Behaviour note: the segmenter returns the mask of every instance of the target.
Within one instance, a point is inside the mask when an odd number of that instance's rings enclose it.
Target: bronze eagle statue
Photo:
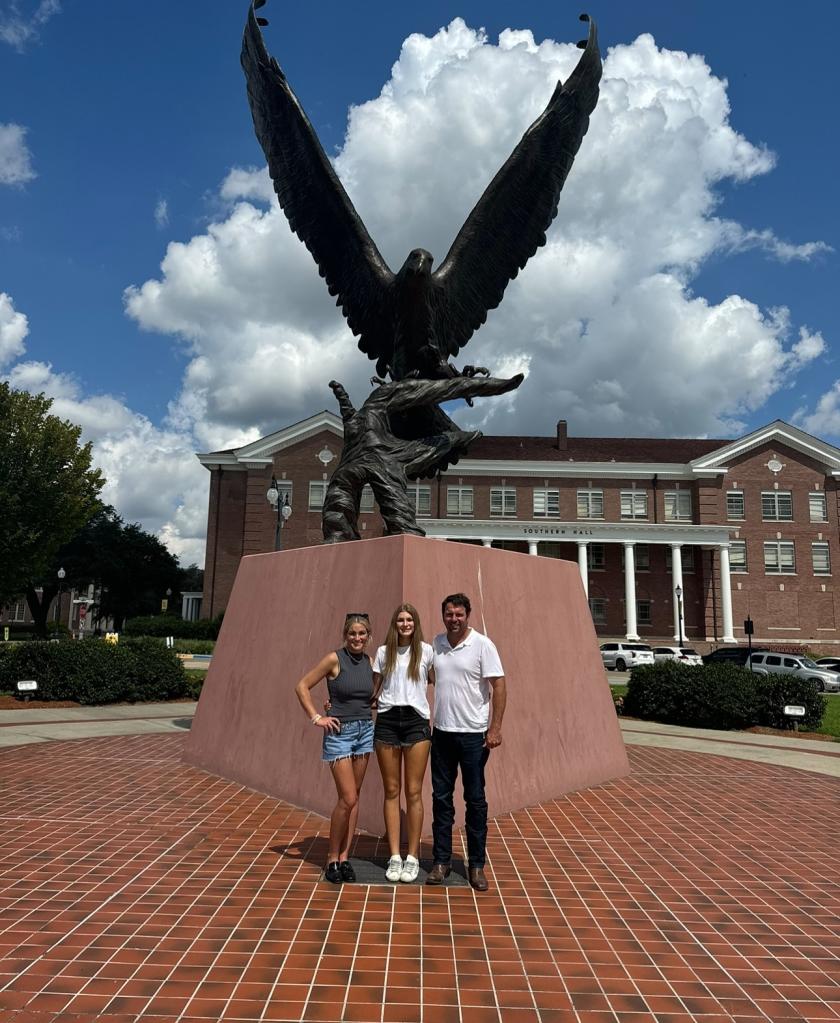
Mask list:
[[[575,69],[565,83],[559,81],[543,113],[534,121],[467,217],[443,262],[433,271],[433,256],[424,249],[414,249],[396,274],[380,254],[336,174],[310,122],[277,61],[266,50],[260,27],[268,23],[255,13],[267,0],[253,0],[245,29],[241,57],[256,134],[264,152],[277,197],[293,231],[305,243],[358,342],[359,349],[376,362],[377,374],[399,380],[411,376],[441,380],[460,374],[449,362],[502,301],[505,288],[546,240],[546,232],[557,212],[560,194],[597,102],[602,69],[595,22],[584,13],[579,17],[588,23],[588,39],[578,44],[583,52]]]

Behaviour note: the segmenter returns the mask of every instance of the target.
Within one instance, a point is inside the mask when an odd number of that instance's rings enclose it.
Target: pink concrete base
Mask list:
[[[328,816],[336,800],[329,769],[321,763],[321,732],[303,715],[293,691],[297,680],[327,652],[339,646],[346,611],[368,611],[373,625],[372,654],[382,642],[394,607],[405,600],[418,607],[427,640],[441,630],[440,600],[450,592],[463,591],[473,600],[472,626],[492,637],[499,650],[508,682],[508,703],[503,730],[503,745],[491,754],[487,770],[487,793],[491,817],[629,774],[629,766],[576,563],[412,536],[397,536],[246,557],[242,560],[211,665],[187,742],[185,757],[193,765]],[[360,803],[359,827],[382,834],[382,786],[375,758],[371,758]],[[429,772],[425,789],[426,833],[432,822]],[[324,682],[312,691],[316,707],[327,697]]]

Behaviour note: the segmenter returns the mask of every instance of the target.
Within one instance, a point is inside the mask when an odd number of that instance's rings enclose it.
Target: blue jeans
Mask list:
[[[372,720],[355,720],[342,722],[340,732],[336,733],[325,731],[323,736],[322,749],[322,760],[328,762],[355,756],[360,756],[371,753],[373,749],[374,724]]]
[[[466,810],[465,819],[469,867],[484,867],[487,831],[487,807],[484,770],[490,751],[484,746],[485,732],[447,732],[435,728],[432,735],[431,766],[433,801],[433,858],[435,863],[450,864],[452,856],[452,829],[454,822],[454,791],[457,775],[460,767]]]

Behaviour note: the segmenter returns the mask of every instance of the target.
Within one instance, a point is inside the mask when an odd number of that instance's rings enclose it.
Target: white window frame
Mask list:
[[[728,521],[741,521],[745,520],[745,496],[743,490],[734,489],[726,492],[726,513]],[[737,500],[740,505],[740,512],[730,508],[730,498]]]
[[[464,518],[473,517],[474,513],[474,489],[472,485],[452,485],[447,487],[447,504],[446,511],[447,517],[460,517]]]
[[[322,512],[329,481],[323,480],[316,480],[314,481],[309,481],[308,511],[313,512]]]
[[[591,616],[594,624],[607,625],[607,620],[608,602],[607,598],[600,596],[589,596],[588,601]]]
[[[830,545],[827,541],[811,542],[812,561],[813,573],[816,576],[831,576],[831,568]],[[818,567],[818,563],[817,554],[824,555],[824,567]]]
[[[515,487],[505,486],[495,486],[490,488],[490,517],[515,517],[517,513],[517,493]]]
[[[745,540],[735,540],[730,542],[730,570],[732,573],[745,574],[748,572],[747,549]],[[736,550],[742,555],[739,561],[736,558]]]
[[[794,521],[792,491],[774,491],[762,491],[761,495],[762,507],[762,521]],[[782,503],[787,503],[789,510],[788,515],[780,507]],[[767,507],[772,504],[772,508]]]
[[[809,514],[811,522],[827,522],[827,503],[825,491],[809,492]],[[814,499],[818,499],[820,505],[819,514],[815,516],[813,507]]]
[[[692,498],[691,490],[676,489],[664,491],[664,518],[666,522],[685,521],[692,521],[693,517]]]
[[[605,564],[606,560],[605,553],[605,549],[606,545],[602,543],[588,543],[586,548],[587,552],[587,565],[588,571],[605,571]]]
[[[407,489],[408,495],[414,505],[415,515],[423,517],[431,517],[431,485],[427,484],[413,483],[409,483]]]
[[[622,520],[648,519],[648,495],[646,490],[633,490],[624,490],[620,492],[620,516]]]
[[[764,541],[764,559],[765,575],[791,575],[796,573],[795,543],[791,541]],[[771,556],[768,561],[768,555]]]
[[[543,488],[533,488],[533,518],[559,518],[560,512],[560,490],[556,488],[541,487]],[[541,509],[537,506],[541,504]]]
[[[596,520],[604,520],[604,490],[599,488],[582,488],[577,490],[577,519]]]
[[[364,484],[360,498],[360,513],[373,513],[375,510],[375,498],[373,490],[369,484]]]
[[[637,625],[642,626],[650,626],[652,623],[652,613],[651,600],[648,598],[636,598],[636,609]]]
[[[8,604],[8,622],[13,623],[23,623],[26,619],[26,601],[24,599]]]

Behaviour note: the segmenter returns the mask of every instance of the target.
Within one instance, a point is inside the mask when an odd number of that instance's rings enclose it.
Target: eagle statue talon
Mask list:
[[[370,378],[370,382],[372,386],[380,386],[385,384],[387,381],[375,375]]]
[[[463,366],[462,375],[466,377],[472,378],[477,375],[490,376],[490,372],[487,368],[479,366]]]

